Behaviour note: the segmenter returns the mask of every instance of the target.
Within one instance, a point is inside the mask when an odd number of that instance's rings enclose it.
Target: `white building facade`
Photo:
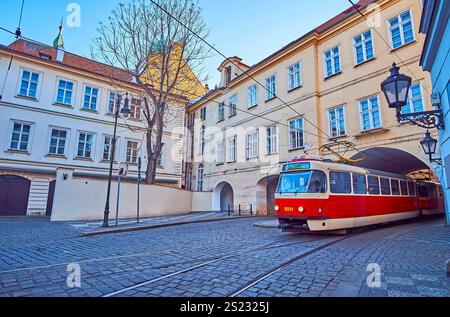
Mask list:
[[[143,115],[140,108],[139,91],[137,85],[133,84],[125,72],[64,51],[62,46],[56,48],[33,43],[23,40],[19,40],[9,46],[0,46],[0,87],[2,87],[0,106],[0,216],[36,216],[51,215],[55,186],[64,186],[64,179],[56,181],[57,170],[70,170],[71,177],[83,177],[99,179],[106,179],[109,171],[114,120],[113,112],[117,96],[129,93],[131,116],[127,119],[119,118],[114,170],[118,169],[119,163],[127,163],[129,167],[128,181],[137,181],[138,157],[142,158],[143,174],[147,163]],[[184,108],[181,104],[180,109],[181,116],[168,125],[163,138],[164,145],[157,173],[157,183],[174,187],[182,187],[182,163]],[[106,186],[104,193],[98,193],[98,199],[106,199]],[[84,195],[81,191],[72,195]]]

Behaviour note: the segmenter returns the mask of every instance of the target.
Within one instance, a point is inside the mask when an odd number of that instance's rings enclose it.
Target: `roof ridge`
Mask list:
[[[16,44],[13,44],[20,41],[27,43],[40,47],[40,51],[42,49],[49,49],[53,51],[51,52],[56,52],[58,48],[54,48],[53,46],[47,44],[34,41],[22,38],[19,39],[6,46],[0,44],[2,46],[18,52],[23,52],[12,47]],[[74,53],[70,51],[65,50],[65,55],[67,54],[72,56],[86,60],[90,62],[96,63],[96,64],[111,68],[122,72],[126,72],[132,75],[132,73],[126,69],[111,65],[105,63],[100,61],[95,60],[91,58]],[[64,62],[61,64],[65,64]]]

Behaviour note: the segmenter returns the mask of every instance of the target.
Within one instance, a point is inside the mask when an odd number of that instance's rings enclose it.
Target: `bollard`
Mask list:
[[[231,215],[231,207],[232,206],[228,205],[228,217],[232,216]]]
[[[241,216],[241,205],[239,205],[239,216]]]
[[[250,215],[253,216],[253,206],[251,203],[250,208]]]

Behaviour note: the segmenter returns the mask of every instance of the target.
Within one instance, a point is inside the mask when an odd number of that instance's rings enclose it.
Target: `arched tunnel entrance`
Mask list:
[[[226,182],[222,182],[217,185],[214,190],[213,195],[213,204],[214,210],[219,211],[228,211],[229,207],[232,211],[234,208],[234,194],[232,186],[228,183]]]
[[[407,175],[417,171],[430,169],[428,165],[414,155],[408,152],[399,149],[383,147],[377,147],[364,150],[360,152],[351,158],[353,160],[364,159],[353,165],[365,168],[378,170],[396,174]]]
[[[262,179],[257,183],[256,194],[256,210],[258,215],[275,215],[275,194],[278,184],[279,179],[279,175],[271,175],[273,176],[268,176]]]

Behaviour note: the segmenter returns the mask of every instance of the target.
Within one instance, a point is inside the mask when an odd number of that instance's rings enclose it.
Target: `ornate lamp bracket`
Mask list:
[[[445,128],[443,111],[439,109],[439,110],[428,111],[412,113],[408,114],[401,114],[400,110],[397,111],[397,119],[399,123],[406,122],[411,125],[418,126],[425,129],[432,129],[436,128],[439,130],[444,130]]]

